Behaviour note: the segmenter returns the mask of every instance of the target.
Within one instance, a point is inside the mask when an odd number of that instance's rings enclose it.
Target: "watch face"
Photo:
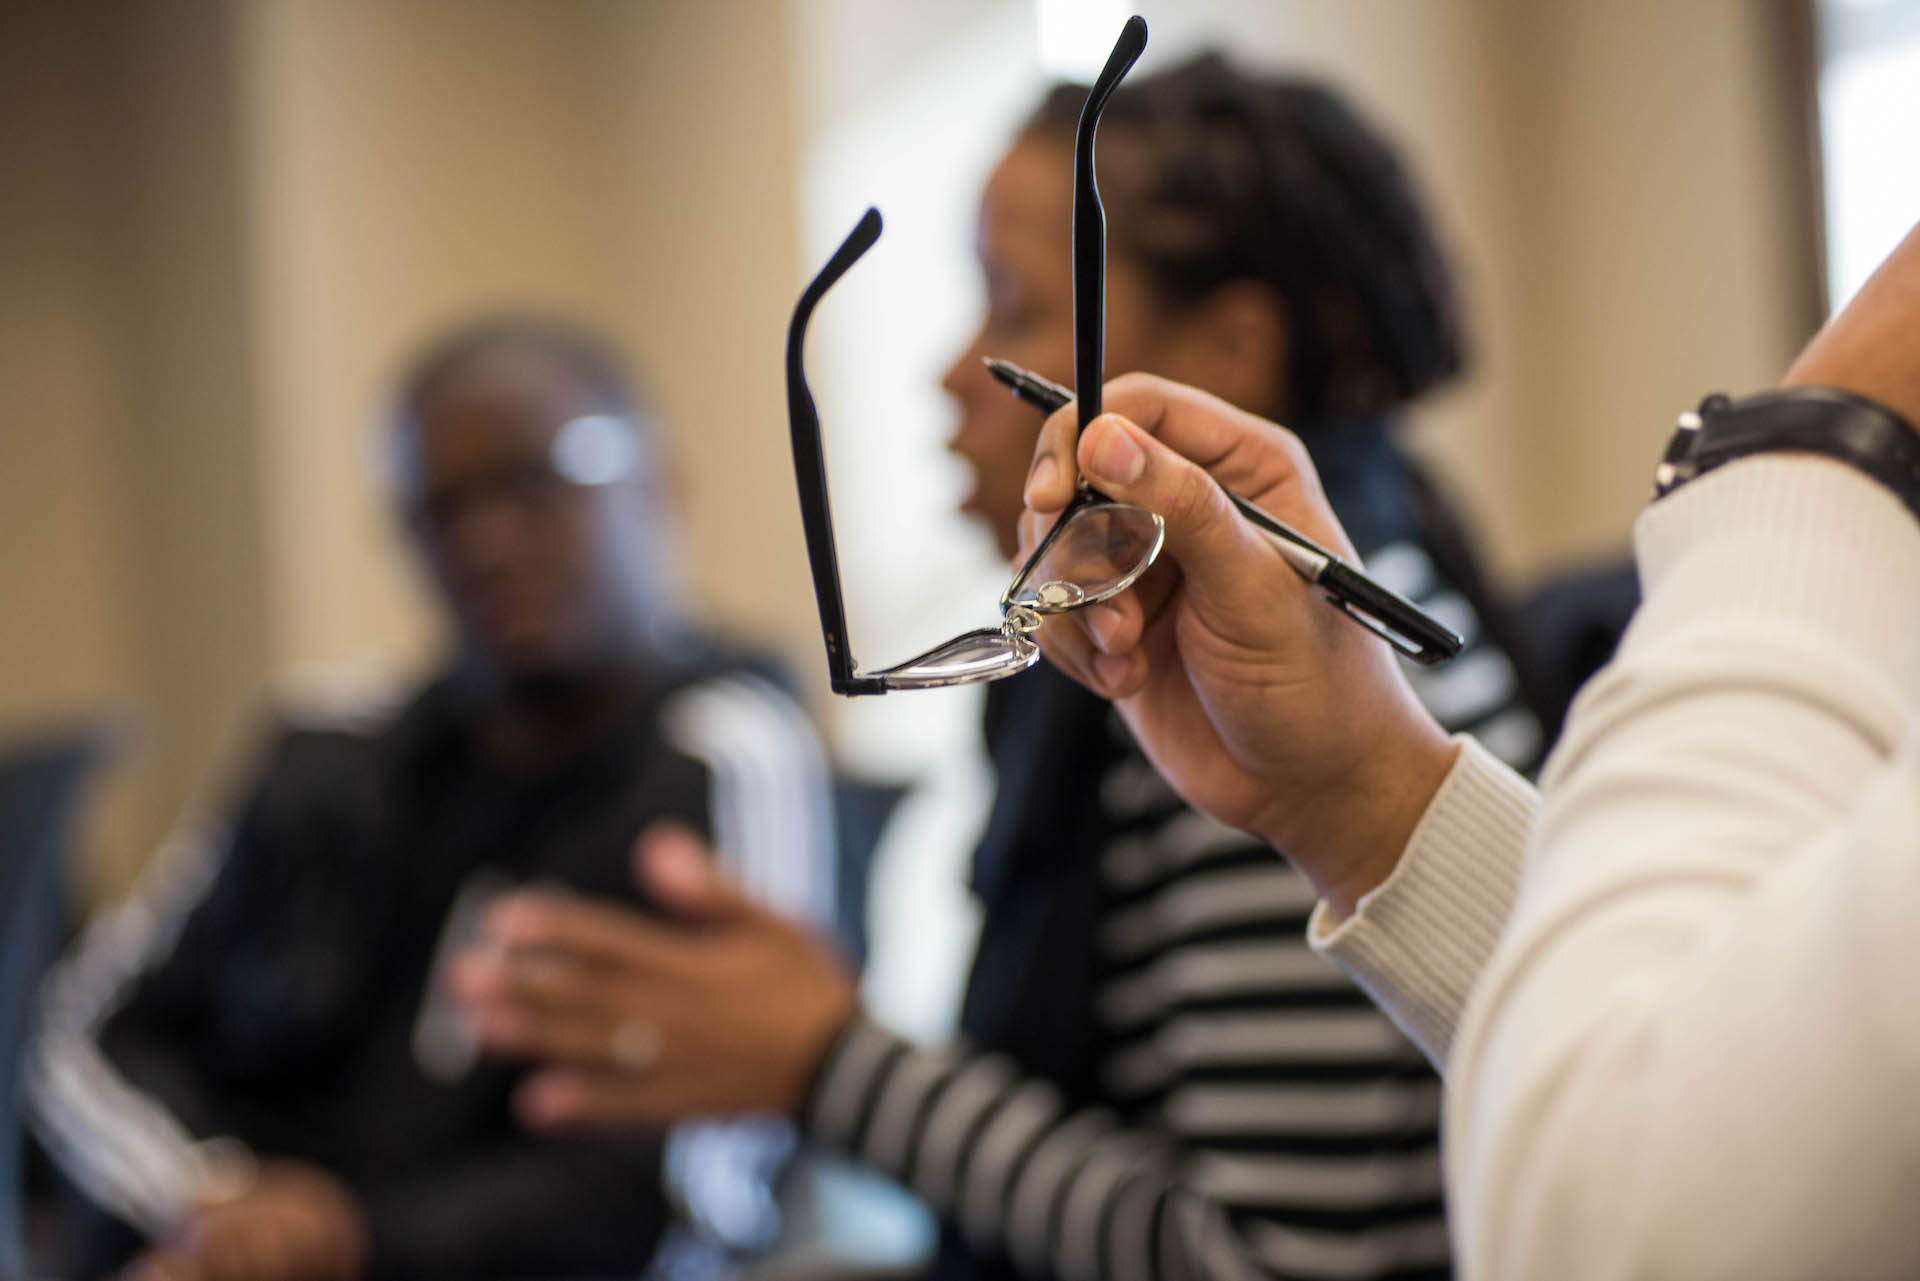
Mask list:
[[[1679,415],[1675,430],[1656,469],[1654,481],[1654,497],[1661,497],[1688,477],[1691,473],[1689,459],[1702,427],[1702,418],[1698,412],[1686,411]]]

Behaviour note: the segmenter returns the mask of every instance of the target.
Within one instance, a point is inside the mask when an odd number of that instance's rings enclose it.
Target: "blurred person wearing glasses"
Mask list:
[[[988,687],[987,738],[999,778],[995,806],[972,872],[984,917],[955,1049],[919,1049],[855,1012],[850,980],[791,926],[740,901],[682,837],[661,838],[648,884],[702,926],[696,943],[645,923],[526,897],[494,915],[496,950],[460,971],[486,1040],[500,1050],[561,1061],[528,1085],[529,1111],[549,1126],[774,1107],[800,1118],[809,1136],[904,1181],[945,1218],[936,1277],[1435,1277],[1449,1274],[1437,1131],[1440,1084],[1414,1045],[1303,938],[1314,889],[1259,840],[1193,811],[1164,784],[1106,703],[1045,668]],[[1450,279],[1409,180],[1389,148],[1336,96],[1310,81],[1249,76],[1209,55],[1118,88],[1103,118],[1099,179],[1111,226],[1106,357],[1114,367],[1152,367],[1301,426],[1335,507],[1362,543],[1372,573],[1462,631],[1469,647],[1455,665],[1416,677],[1435,714],[1527,769],[1541,748],[1539,723],[1495,632],[1499,617],[1445,508],[1392,439],[1393,414],[1460,367],[1463,343]],[[1072,140],[1086,90],[1063,85],[1046,97],[987,181],[977,231],[988,313],[944,381],[962,412],[951,446],[975,472],[966,505],[1012,557],[1041,416],[992,379],[981,358],[1001,357],[1056,380],[1072,377]],[[605,1030],[632,1016],[661,1026],[662,1059],[643,1073],[623,1073],[604,1056]],[[515,973],[515,950],[576,955],[576,972]],[[678,977],[698,967],[711,973],[705,1002]],[[728,1009],[723,1030],[696,1011]],[[701,948],[729,958],[703,967]]]
[[[50,980],[30,1072],[36,1129],[94,1213],[80,1272],[118,1265],[109,1241],[136,1252],[131,1275],[187,1281],[633,1274],[647,1267],[678,1209],[691,1216],[673,1245],[759,1243],[773,1230],[766,1182],[789,1137],[700,1126],[566,1137],[528,1134],[510,1108],[521,1068],[482,1057],[444,990],[443,972],[493,895],[528,882],[635,905],[628,850],[643,827],[666,816],[716,839],[729,874],[782,910],[819,923],[830,917],[832,819],[821,758],[806,721],[760,663],[692,626],[677,592],[674,535],[657,440],[613,359],[593,340],[557,322],[507,316],[450,334],[410,368],[397,397],[390,440],[396,501],[455,638],[447,668],[395,713],[350,728],[290,725],[266,747],[254,778],[220,826],[176,836],[129,903],[97,922]],[[631,1035],[617,1049],[630,1062],[651,1052]],[[102,1211],[134,1234],[104,1231]]]

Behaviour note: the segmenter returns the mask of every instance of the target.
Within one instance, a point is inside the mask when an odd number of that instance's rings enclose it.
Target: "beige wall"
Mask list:
[[[1502,5],[1511,81],[1505,105],[1508,179],[1520,237],[1508,263],[1516,414],[1505,426],[1507,446],[1524,461],[1512,493],[1480,497],[1505,509],[1520,540],[1504,549],[1504,564],[1529,572],[1617,545],[1648,491],[1651,468],[1679,410],[1710,390],[1752,391],[1772,383],[1818,321],[1812,300],[1817,270],[1806,224],[1795,132],[1800,104],[1779,44],[1790,6],[1755,0],[1619,0],[1606,4],[1535,4],[1509,0]]]
[[[118,884],[158,829],[223,762],[267,669],[266,629],[257,589],[266,571],[255,546],[259,505],[248,400],[251,366],[233,247],[241,232],[233,202],[232,67],[224,17],[215,7],[125,4],[74,6],[30,4],[8,8],[0,44],[5,59],[8,200],[0,203],[0,409],[7,463],[0,471],[0,594],[8,621],[0,636],[0,722],[15,728],[109,710],[138,731],[108,797],[92,884]]]
[[[693,579],[712,610],[759,635],[779,639],[807,603],[803,560],[781,534],[795,527],[789,464],[778,446],[785,405],[774,352],[796,282],[792,217],[793,155],[784,114],[784,31],[777,6],[746,0],[700,4],[540,4],[517,0],[458,5],[350,0],[240,7],[248,111],[244,113],[251,297],[261,349],[260,406],[277,672],[314,662],[423,657],[431,632],[371,481],[374,421],[383,387],[402,355],[438,328],[480,308],[523,305],[570,314],[611,335],[642,367],[683,472]]]
[[[0,36],[6,181],[25,198],[0,202],[0,417],[7,424],[0,478],[1,726],[25,727],[102,705],[129,709],[143,730],[134,769],[122,775],[93,884],[118,886],[176,814],[237,765],[274,687],[314,688],[316,669],[403,673],[429,660],[434,634],[375,488],[374,428],[383,386],[409,348],[474,309],[522,305],[568,313],[602,330],[642,367],[679,460],[692,582],[712,613],[771,645],[806,633],[811,605],[782,435],[784,392],[774,351],[797,283],[785,30],[777,4],[391,0],[127,0],[123,4],[9,6]]]
[[[1775,378],[1816,320],[1809,302],[1817,268],[1804,222],[1798,150],[1801,102],[1780,43],[1797,6],[1789,0],[1340,0],[1138,0],[1161,42],[1212,39],[1245,61],[1312,71],[1348,91],[1403,148],[1423,183],[1462,277],[1475,346],[1469,375],[1418,411],[1415,444],[1436,462],[1471,512],[1495,568],[1511,581],[1529,580],[1568,562],[1620,553],[1675,414],[1710,388],[1755,389]]]
[[[322,664],[404,669],[430,654],[433,634],[372,488],[371,434],[382,386],[407,347],[471,308],[512,303],[563,309],[605,329],[644,365],[684,472],[692,578],[715,614],[785,648],[804,673],[820,665],[783,441],[777,348],[802,264],[795,195],[807,124],[795,79],[880,74],[794,27],[824,13],[846,23],[855,0],[142,0],[80,6],[40,0],[0,7],[0,641],[0,725],[24,725],[107,703],[134,707],[146,730],[100,835],[100,884],[118,883],[185,799],[225,773],[269,686]],[[1766,383],[1808,327],[1805,244],[1772,33],[1779,5],[1756,0],[1171,0],[1142,6],[1165,37],[1223,23],[1243,52],[1320,69],[1348,85],[1415,156],[1460,254],[1481,330],[1475,377],[1425,412],[1420,438],[1473,506],[1499,567],[1516,576],[1621,544],[1672,413],[1705,388]],[[952,16],[915,29],[965,24],[974,0],[954,0]]]

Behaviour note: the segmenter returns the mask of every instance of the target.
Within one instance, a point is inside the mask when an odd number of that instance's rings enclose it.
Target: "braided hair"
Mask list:
[[[1141,267],[1160,300],[1171,307],[1194,304],[1228,281],[1253,280],[1274,289],[1287,311],[1289,347],[1284,403],[1265,408],[1292,424],[1317,424],[1389,412],[1458,372],[1464,361],[1464,339],[1453,283],[1407,174],[1390,148],[1334,93],[1309,79],[1247,76],[1215,53],[1204,53],[1170,70],[1122,85],[1102,117],[1102,153],[1102,178],[1114,247]],[[1064,83],[1051,90],[1021,130],[1021,136],[1071,140],[1085,94],[1084,87]]]

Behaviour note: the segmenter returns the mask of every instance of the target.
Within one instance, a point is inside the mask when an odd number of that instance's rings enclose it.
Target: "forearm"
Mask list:
[[[225,1138],[224,1108],[190,1042],[171,1028],[181,1017],[178,994],[205,986],[193,926],[187,928],[190,945],[180,943],[181,928],[202,902],[224,848],[204,830],[188,825],[173,833],[152,860],[129,902],[95,919],[42,985],[40,1012],[23,1079],[33,1129],[64,1171],[95,1203],[151,1237],[174,1230],[197,1203],[230,1189],[247,1172],[244,1148]]]
[[[1614,663],[1582,695],[1543,786],[1546,797],[1512,924],[1473,996],[1454,1057],[1449,1164],[1458,1233],[1469,1270],[1484,1277],[1622,1275],[1869,1275],[1874,1246],[1900,1215],[1881,1204],[1872,1161],[1913,1151],[1909,1136],[1889,1139],[1910,1112],[1883,1070],[1915,1063],[1913,1042],[1889,1043],[1885,1004],[1920,959],[1908,932],[1889,927],[1913,898],[1911,849],[1892,857],[1887,839],[1912,841],[1911,797],[1900,789],[1867,790],[1905,732],[1920,665],[1912,602],[1920,597],[1920,530],[1884,489],[1830,462],[1770,458],[1730,466],[1652,508],[1638,528],[1647,602]]]
[[[1532,792],[1514,773],[1537,769],[1542,748],[1540,723],[1522,694],[1518,671],[1473,609],[1417,547],[1402,542],[1376,553],[1381,581],[1456,629],[1464,645],[1455,660],[1435,668],[1402,667],[1413,695],[1385,736],[1337,786],[1317,790],[1310,804],[1289,803],[1296,816],[1316,815],[1324,836],[1318,848],[1274,842],[1315,883],[1325,905],[1318,922],[1323,935],[1369,898],[1382,925],[1391,916],[1394,935],[1424,922],[1438,905],[1450,919],[1440,919],[1438,935],[1419,940],[1417,970],[1430,968],[1433,951],[1475,953],[1467,981],[1490,949],[1484,918],[1493,917],[1495,933],[1510,904],[1525,824],[1512,822],[1515,805],[1531,814]],[[1445,1037],[1430,1014],[1410,1030],[1438,1064],[1465,991],[1463,987],[1446,999]],[[1426,878],[1401,871],[1410,852],[1446,868]],[[1397,912],[1375,892],[1391,879],[1404,884],[1397,897],[1411,913]],[[1466,849],[1420,849],[1431,844],[1445,847],[1450,830],[1465,840]],[[1366,987],[1374,961],[1368,959],[1356,973]],[[1395,967],[1422,988],[1431,988],[1431,980]],[[1382,983],[1377,995],[1398,997],[1397,983]],[[1469,759],[1460,749],[1469,742],[1477,749]]]
[[[1097,1248],[1081,1214],[1072,1225],[1055,1219],[1062,1233],[1049,1232],[1048,1213],[1019,1215],[1017,1207],[1062,1200],[1069,1171],[1056,1160],[1038,1161],[1038,1145],[1067,1118],[1059,1091],[1044,1081],[1023,1078],[1005,1057],[922,1050],[861,1017],[848,1027],[832,1048],[815,1085],[803,1123],[810,1138],[905,1183],[980,1250],[1010,1253],[1025,1271],[1051,1272],[1060,1256]],[[1081,1156],[1089,1156],[1096,1141],[1119,1133],[1111,1118],[1090,1118],[1063,1137]],[[1013,1190],[1031,1167],[1030,1185],[1017,1202]]]
[[[245,1146],[216,1127],[192,1129],[168,1103],[180,1096],[179,1088],[154,1091],[146,1074],[129,1075],[84,1032],[43,1026],[30,1051],[26,1083],[33,1127],[43,1146],[90,1200],[153,1239],[177,1229],[196,1206],[243,1184],[253,1164]],[[169,1073],[177,1083],[187,1072]],[[218,1110],[209,1103],[202,1117]]]
[[[1008,1256],[1024,1274],[1073,1281],[1103,1281],[1115,1275],[1203,1280],[1301,1276],[1322,1274],[1329,1258],[1379,1257],[1383,1271],[1414,1257],[1445,1257],[1445,1240],[1417,1239],[1428,1223],[1385,1224],[1367,1237],[1305,1232],[1244,1206],[1248,1178],[1276,1177],[1232,1142],[1216,1150],[1158,1129],[1125,1125],[1103,1108],[1070,1109],[1050,1082],[1020,1075],[1010,1061],[999,1055],[970,1055],[918,1049],[871,1023],[858,1020],[834,1047],[815,1090],[805,1123],[813,1140],[854,1157],[915,1191],[982,1256]],[[1316,1188],[1329,1177],[1324,1164],[1298,1174]],[[1261,1186],[1255,1200],[1284,1189]]]

